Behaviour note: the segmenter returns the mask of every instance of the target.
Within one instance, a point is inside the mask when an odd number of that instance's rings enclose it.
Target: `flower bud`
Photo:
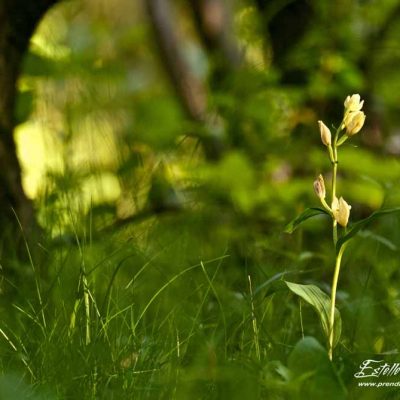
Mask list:
[[[346,116],[344,121],[344,125],[346,128],[346,133],[348,136],[352,136],[359,132],[363,126],[366,118],[364,112],[360,111],[357,111],[353,112],[349,112]]]
[[[335,197],[332,202],[332,212],[335,219],[341,226],[346,227],[349,219],[351,206],[350,206],[341,196],[339,200]]]
[[[362,102],[359,94],[354,94],[351,96],[347,96],[347,97],[344,103],[345,111],[346,112],[350,112],[359,111],[362,109],[364,102],[363,100]]]
[[[313,184],[316,195],[321,199],[325,199],[326,195],[324,180],[323,176],[320,174]]]
[[[329,129],[322,121],[318,121],[318,123],[320,131],[322,143],[326,146],[330,146],[331,144],[331,133]]]

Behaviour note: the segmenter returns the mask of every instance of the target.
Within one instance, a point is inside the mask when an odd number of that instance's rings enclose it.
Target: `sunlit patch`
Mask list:
[[[96,204],[104,202],[115,202],[119,198],[121,191],[118,179],[114,174],[110,173],[104,173],[97,175],[93,175],[84,181],[82,187],[82,199],[84,204],[89,205],[92,203]]]
[[[67,23],[64,15],[56,9],[53,9],[48,17],[43,20],[36,33],[31,40],[31,47],[37,54],[55,61],[61,61],[67,59],[71,54],[71,49],[67,46],[63,45],[62,42],[66,36],[68,31]]]
[[[62,169],[62,150],[55,140],[51,140],[51,132],[47,131],[40,123],[30,121],[18,126],[15,131],[15,139],[17,147],[17,152],[22,168],[23,175],[22,177],[24,189],[28,197],[32,199],[36,197],[48,170],[59,171]]]

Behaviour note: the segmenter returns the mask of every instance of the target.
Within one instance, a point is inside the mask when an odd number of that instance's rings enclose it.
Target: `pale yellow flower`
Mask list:
[[[366,115],[361,111],[356,111],[352,112],[349,112],[346,116],[344,120],[344,125],[346,129],[346,133],[348,136],[352,136],[359,132],[363,126],[366,118]]]
[[[335,197],[332,202],[332,212],[335,219],[341,226],[345,227],[347,226],[350,214],[351,207],[341,196],[339,200]]]
[[[326,146],[330,146],[331,144],[331,133],[329,129],[322,121],[318,121],[318,123],[320,131],[322,143]]]
[[[347,96],[347,97],[344,103],[345,109],[346,112],[350,112],[359,111],[362,109],[364,102],[363,100],[362,102],[359,94],[354,94],[351,96]]]

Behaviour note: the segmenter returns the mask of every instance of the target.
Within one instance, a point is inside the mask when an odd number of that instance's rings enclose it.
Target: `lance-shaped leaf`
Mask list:
[[[299,296],[313,307],[319,315],[322,327],[327,339],[329,339],[330,331],[330,313],[331,301],[330,297],[315,285],[302,285],[286,281],[287,286],[291,291]],[[333,347],[334,345],[335,347],[339,340],[341,333],[342,323],[340,313],[335,307]]]
[[[368,217],[353,224],[347,231],[337,242],[336,246],[336,250],[338,253],[343,244],[344,244],[352,238],[361,230],[365,227],[371,222],[376,219],[383,216],[396,213],[400,213],[400,206],[395,208],[378,210],[373,213]]]
[[[295,229],[297,229],[300,224],[301,224],[308,219],[318,215],[324,214],[329,215],[329,214],[325,209],[316,207],[311,207],[313,208],[308,208],[305,210],[288,224],[285,229],[286,234],[287,233],[293,233]]]

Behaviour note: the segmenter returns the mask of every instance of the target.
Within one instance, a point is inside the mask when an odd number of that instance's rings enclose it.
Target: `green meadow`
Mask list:
[[[399,35],[400,7],[397,1],[259,0],[134,0],[74,0],[37,2],[0,0],[0,400],[134,399],[197,400],[281,400],[400,399],[400,203]],[[30,34],[18,68],[15,58],[27,35],[24,23],[38,13]]]

